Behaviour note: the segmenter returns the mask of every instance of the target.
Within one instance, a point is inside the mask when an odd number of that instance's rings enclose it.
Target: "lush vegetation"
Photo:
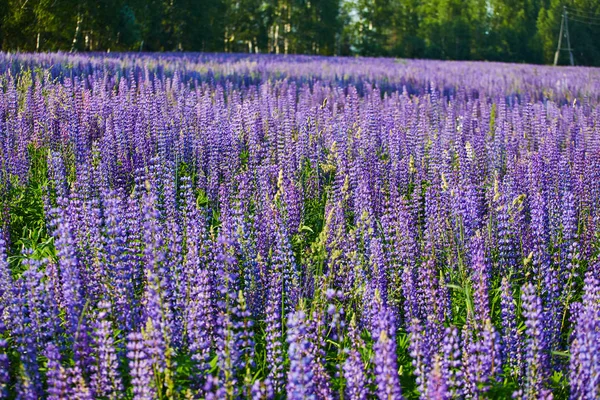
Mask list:
[[[563,6],[567,6],[571,16],[569,27],[576,65],[600,65],[600,43],[596,40],[600,35],[600,2],[587,0],[291,0],[151,0],[0,0],[0,47],[6,51],[184,51],[383,56],[461,60],[483,60],[538,63],[552,63],[557,44]],[[568,63],[568,54],[563,52],[560,61],[563,65]]]
[[[390,399],[519,398],[597,399],[600,393],[600,70],[483,63],[279,56],[205,55],[2,55],[0,62],[0,398],[96,399]]]

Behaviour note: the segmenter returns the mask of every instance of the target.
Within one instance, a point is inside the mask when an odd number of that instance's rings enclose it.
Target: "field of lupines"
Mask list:
[[[364,399],[545,398],[596,399],[600,394],[600,70],[485,63],[192,54],[136,55],[0,54],[0,397],[24,399]]]

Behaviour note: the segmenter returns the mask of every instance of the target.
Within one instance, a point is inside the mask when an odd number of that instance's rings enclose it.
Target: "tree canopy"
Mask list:
[[[352,55],[545,63],[553,62],[564,6],[569,14],[569,29],[576,65],[600,65],[600,41],[594,39],[600,36],[600,1],[596,0],[185,0],[0,0],[0,47],[6,51],[176,51],[238,52],[291,54]],[[559,63],[566,64],[569,56],[562,52]]]

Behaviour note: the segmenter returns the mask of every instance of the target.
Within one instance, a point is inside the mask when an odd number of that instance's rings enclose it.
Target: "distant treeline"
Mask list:
[[[293,53],[332,55],[356,55],[543,63],[552,63],[556,48],[564,5],[570,11],[569,28],[575,63],[579,65],[600,65],[600,0],[296,0],[0,0],[0,45],[4,51],[197,51],[224,52]],[[559,63],[568,63],[568,55],[563,51]]]

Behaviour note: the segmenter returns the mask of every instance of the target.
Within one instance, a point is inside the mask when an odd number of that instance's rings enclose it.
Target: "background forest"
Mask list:
[[[381,56],[467,60],[486,60],[537,63],[552,63],[564,5],[569,13],[569,27],[576,65],[600,65],[600,28],[600,0],[277,0],[0,0],[0,46],[5,51],[186,51]],[[564,51],[559,62],[565,65],[569,59]]]

